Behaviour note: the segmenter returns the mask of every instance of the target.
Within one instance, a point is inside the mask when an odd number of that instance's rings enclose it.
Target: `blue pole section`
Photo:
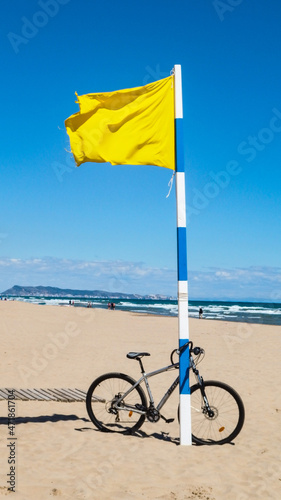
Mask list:
[[[181,66],[176,64],[174,68],[175,92],[175,154],[176,188],[177,220],[177,251],[178,273],[178,318],[179,340],[179,347],[188,342],[189,338],[188,307],[188,285],[187,262],[186,229],[186,207],[185,184],[184,155],[183,124],[182,89]],[[191,445],[191,420],[190,397],[189,370],[189,349],[186,349],[180,356],[180,367],[179,365],[180,376],[180,445]]]

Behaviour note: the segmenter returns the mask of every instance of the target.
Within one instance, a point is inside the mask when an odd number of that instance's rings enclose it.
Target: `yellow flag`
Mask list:
[[[166,78],[144,86],[105,93],[96,93],[78,96],[80,111],[64,121],[70,140],[71,149],[77,165],[87,162],[109,162],[113,165],[123,164],[140,165],[153,165],[175,169],[174,116],[174,76]]]

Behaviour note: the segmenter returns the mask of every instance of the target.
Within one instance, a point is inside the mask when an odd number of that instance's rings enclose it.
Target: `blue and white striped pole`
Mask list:
[[[184,155],[183,125],[182,86],[181,69],[181,65],[174,65],[175,94],[175,154],[176,188],[177,220],[177,252],[178,274],[178,318],[179,340],[179,347],[188,342],[189,338],[188,309],[188,289],[187,266],[186,227],[186,209],[185,186]],[[189,349],[186,349],[180,356],[180,361],[179,372],[180,378],[180,445],[191,445],[191,419],[190,396],[189,371]]]

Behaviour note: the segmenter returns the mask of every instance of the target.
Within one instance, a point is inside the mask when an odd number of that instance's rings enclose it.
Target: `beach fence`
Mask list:
[[[69,402],[85,402],[86,398],[86,392],[82,390],[78,389],[16,389],[0,388],[0,400],[8,400],[13,394],[13,399],[17,400],[26,401],[46,401]]]

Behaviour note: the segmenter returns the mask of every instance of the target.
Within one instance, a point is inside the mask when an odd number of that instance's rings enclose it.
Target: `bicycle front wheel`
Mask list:
[[[137,381],[126,375],[121,373],[108,373],[97,378],[92,384],[87,392],[86,401],[87,412],[91,420],[98,429],[105,432],[117,432],[130,434],[140,428],[145,420],[145,414],[139,413],[148,407],[145,394],[140,386],[133,387]],[[115,404],[119,399],[117,408]],[[131,389],[128,395],[125,394]]]
[[[205,444],[223,444],[231,442],[239,433],[243,426],[245,415],[244,406],[242,400],[236,391],[226,384],[216,381],[206,381],[204,384],[204,389],[208,402],[209,406],[212,411],[212,416],[209,416],[204,399],[203,399],[199,384],[197,384],[191,387],[191,412],[192,438],[193,442],[200,445]]]

